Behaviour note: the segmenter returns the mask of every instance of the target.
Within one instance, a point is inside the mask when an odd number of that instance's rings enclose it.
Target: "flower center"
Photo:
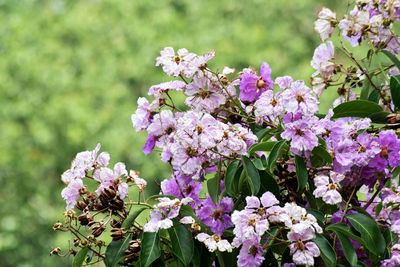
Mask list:
[[[188,185],[184,190],[184,191],[186,195],[190,194],[193,189],[192,185]]]
[[[197,156],[197,151],[191,147],[190,146],[186,148],[186,153],[189,157],[193,157]]]
[[[249,226],[255,226],[257,219],[255,218],[251,218],[248,223]]]
[[[387,146],[381,146],[380,148],[381,150],[380,155],[381,157],[385,157],[388,156],[389,151],[388,150]]]
[[[222,239],[221,238],[219,235],[215,234],[211,236],[214,241],[218,242]]]
[[[338,188],[336,184],[334,183],[330,183],[332,184],[329,184],[328,188],[331,190],[336,190]]]
[[[199,125],[197,125],[196,128],[198,134],[201,134],[203,132],[203,128]]]
[[[298,103],[303,102],[304,102],[304,97],[301,95],[297,95],[296,98],[297,102],[300,102]]]
[[[209,98],[211,94],[210,91],[206,90],[200,90],[198,94],[202,99]]]
[[[178,65],[180,63],[181,59],[179,56],[175,56],[173,59],[173,61],[177,63]]]
[[[220,210],[218,209],[214,211],[212,215],[212,217],[216,220],[222,220],[223,216],[223,212]]]
[[[361,151],[361,153],[366,151],[366,147],[363,145],[361,145],[358,150],[360,153]]]
[[[274,99],[269,103],[274,107],[276,106],[278,102]]]
[[[298,241],[297,242],[297,247],[302,251],[306,250],[305,249],[304,243],[300,240]]]
[[[258,248],[256,246],[252,245],[249,250],[249,254],[253,255],[255,257],[258,253]]]
[[[304,134],[304,132],[300,129],[296,129],[296,135],[303,136]]]
[[[261,79],[258,79],[256,83],[256,87],[260,89],[264,87],[265,83],[265,81],[264,80],[260,78]]]

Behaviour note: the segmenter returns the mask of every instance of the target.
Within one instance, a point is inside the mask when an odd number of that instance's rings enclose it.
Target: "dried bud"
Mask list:
[[[400,114],[396,114],[394,113],[392,114],[391,114],[386,117],[386,121],[387,125],[388,126],[393,129],[395,129],[400,128]]]
[[[55,223],[53,226],[53,230],[55,231],[60,230],[63,226],[63,224],[59,222]]]
[[[125,232],[120,228],[112,228],[111,231],[111,236],[114,242],[115,241],[122,239],[125,235]]]
[[[114,210],[123,210],[124,208],[124,202],[118,197],[110,201],[111,208]]]
[[[96,239],[94,235],[90,235],[86,238],[91,242],[96,243]]]
[[[141,241],[139,240],[131,240],[129,243],[129,248],[132,252],[136,252],[140,251],[141,247]]]
[[[61,248],[57,247],[55,248],[53,248],[50,252],[50,256],[53,255],[59,255],[59,254],[61,250]]]
[[[110,222],[110,225],[114,228],[121,228],[122,225],[121,222],[114,219]]]
[[[103,226],[100,227],[95,229],[92,234],[96,237],[100,236],[103,232],[105,229],[105,227]]]
[[[64,217],[71,219],[74,219],[76,214],[74,210],[68,210],[64,212]]]
[[[74,256],[78,253],[78,251],[71,248],[70,247],[69,252],[70,254]]]
[[[108,203],[104,204],[100,201],[101,202],[96,202],[95,205],[96,210],[104,210],[108,205]]]
[[[110,187],[106,188],[102,191],[102,195],[103,193],[107,198],[111,200],[112,199],[116,196],[116,191]]]
[[[87,204],[86,203],[82,201],[78,201],[75,205],[75,207],[82,211],[87,207]]]
[[[89,222],[93,220],[93,215],[90,213],[82,213],[82,214],[78,216],[78,219],[81,225],[88,225]]]
[[[87,247],[90,243],[87,239],[82,239],[81,241],[80,239],[79,246],[79,247],[83,248]]]
[[[201,231],[201,227],[200,224],[196,223],[192,223],[194,224],[191,224],[191,228],[194,233],[199,233]]]
[[[96,246],[100,247],[105,246],[105,242],[102,240],[97,240],[96,242]]]

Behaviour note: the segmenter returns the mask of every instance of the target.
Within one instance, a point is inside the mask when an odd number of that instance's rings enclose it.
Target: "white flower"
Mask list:
[[[222,252],[226,251],[228,252],[232,252],[232,247],[230,243],[226,240],[222,239],[219,235],[215,234],[211,236],[205,233],[199,233],[195,238],[201,242],[203,242],[210,252],[213,252],[218,249],[218,250]]]
[[[322,41],[324,41],[329,38],[334,30],[335,27],[332,25],[335,25],[331,22],[336,20],[336,14],[329,9],[324,7],[320,12],[318,15],[318,20],[314,22],[314,30],[319,34]]]
[[[332,180],[332,183],[329,183],[329,177],[325,175],[319,175],[314,178],[316,188],[313,193],[315,197],[320,198],[318,197],[322,197],[323,201],[327,203],[332,205],[340,203],[342,200],[342,198],[340,194],[337,190],[339,187],[339,182],[344,179],[344,175],[331,171],[330,174],[330,180]]]
[[[189,216],[186,216],[182,218],[182,220],[181,218],[179,222],[183,224],[191,224],[195,223],[195,221],[193,217]]]
[[[135,184],[139,189],[141,191],[143,191],[146,186],[147,186],[147,182],[143,179],[139,177],[136,171],[132,170],[131,169],[129,174],[132,178]]]

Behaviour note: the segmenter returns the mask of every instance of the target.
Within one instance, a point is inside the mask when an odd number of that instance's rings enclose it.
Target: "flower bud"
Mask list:
[[[59,254],[61,250],[61,248],[57,247],[55,248],[53,248],[50,252],[50,256],[53,255],[59,255]]]
[[[90,243],[87,239],[82,239],[81,241],[80,239],[79,246],[79,247],[83,248],[87,247]]]
[[[53,226],[53,230],[55,231],[60,230],[63,226],[63,224],[59,222],[55,223]]]

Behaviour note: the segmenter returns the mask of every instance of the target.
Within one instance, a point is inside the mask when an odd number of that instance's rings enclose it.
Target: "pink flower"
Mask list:
[[[271,70],[268,64],[265,61],[260,68],[261,77],[246,71],[243,72],[240,82],[240,101],[252,102],[257,99],[258,99],[262,92],[268,89],[273,89],[273,81],[271,78]]]

